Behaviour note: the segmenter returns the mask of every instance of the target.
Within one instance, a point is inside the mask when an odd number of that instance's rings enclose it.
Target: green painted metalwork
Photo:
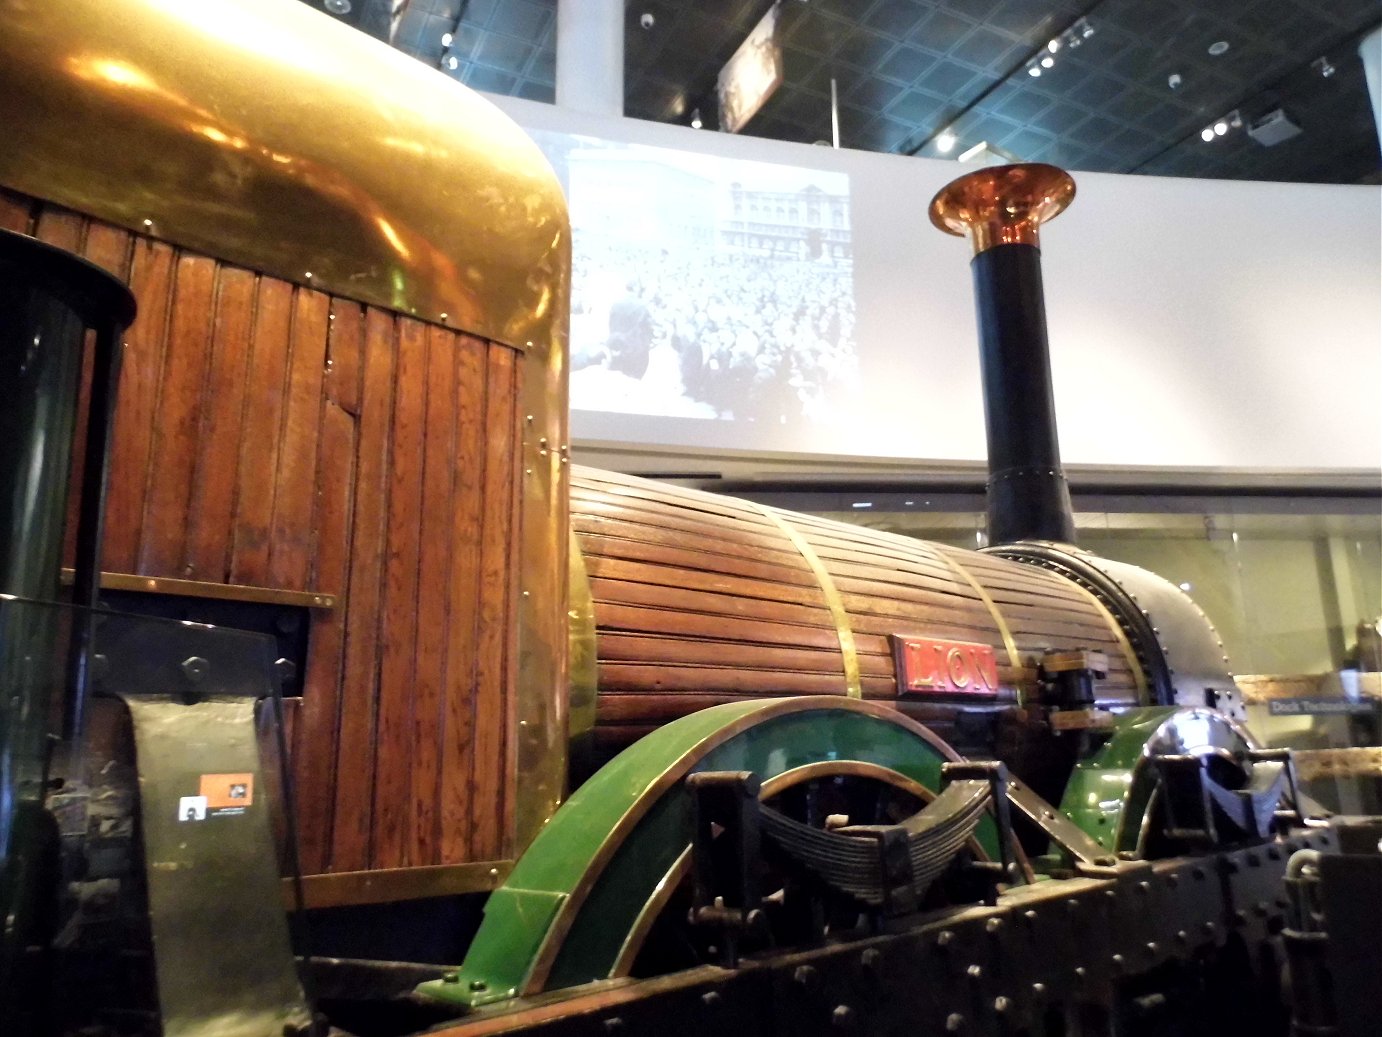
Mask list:
[[[1132,708],[1117,716],[1112,737],[1095,753],[1075,766],[1061,802],[1061,810],[1108,852],[1137,852],[1157,779],[1143,761],[1159,753],[1205,755],[1217,753],[1239,755],[1252,745],[1245,733],[1229,719],[1209,709],[1165,707]]]
[[[932,790],[941,787],[941,765],[954,755],[897,714],[859,700],[817,697],[724,704],[684,717],[640,740],[601,769],[563,805],[488,902],[484,921],[458,974],[418,988],[424,994],[470,1007],[609,977],[642,911],[691,839],[690,802],[681,779],[695,771],[752,771],[763,780],[820,761],[861,762],[892,769]],[[996,847],[996,829],[986,820],[979,839],[991,853]]]

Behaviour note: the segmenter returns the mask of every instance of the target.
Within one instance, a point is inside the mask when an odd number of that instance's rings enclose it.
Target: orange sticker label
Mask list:
[[[253,775],[249,773],[235,774],[205,774],[200,776],[199,794],[206,799],[206,808],[212,810],[231,808],[244,808],[251,805],[253,796]]]

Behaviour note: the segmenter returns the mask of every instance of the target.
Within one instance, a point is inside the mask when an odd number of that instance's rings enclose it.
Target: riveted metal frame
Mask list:
[[[707,966],[644,981],[618,979],[593,983],[558,997],[547,995],[493,1007],[433,1032],[433,1037],[480,1037],[499,1033],[557,1037],[579,1034],[659,1033],[660,1037],[698,1037],[715,1030],[753,1037],[888,1033],[1043,1034],[1050,1018],[1105,1018],[1130,1007],[1140,979],[1170,968],[1203,969],[1207,961],[1231,960],[1240,941],[1254,961],[1271,960],[1284,916],[1283,878],[1290,853],[1300,848],[1330,849],[1334,842],[1331,831],[1299,831],[1262,846],[1150,863],[1121,863],[1070,879],[1017,887],[1000,894],[995,906],[958,908],[917,917],[870,939],[742,961],[738,970]],[[1215,1004],[1212,993],[1198,1007],[1241,1017],[1246,1007],[1239,1002]],[[1275,979],[1266,968],[1255,977],[1265,1002]]]

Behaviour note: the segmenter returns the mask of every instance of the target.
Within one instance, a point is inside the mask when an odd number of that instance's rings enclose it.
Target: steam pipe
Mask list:
[[[987,490],[988,531],[991,545],[1038,539],[1073,544],[1075,537],[1069,490],[1059,454],[1040,263],[1038,227],[1063,211],[1075,195],[1075,181],[1062,170],[1046,164],[1021,164],[978,170],[952,182],[933,198],[929,210],[932,223],[944,232],[969,238],[975,254],[971,264],[979,333],[989,467]]]

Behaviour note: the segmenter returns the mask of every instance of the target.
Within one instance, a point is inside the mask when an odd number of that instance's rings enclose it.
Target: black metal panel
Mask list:
[[[98,627],[100,689],[125,701],[133,721],[140,791],[140,817],[164,1037],[255,1037],[296,1032],[311,1021],[294,966],[271,825],[269,778],[260,766],[255,720],[256,701],[273,695],[273,643],[262,636],[186,623],[170,623],[109,614]]]

